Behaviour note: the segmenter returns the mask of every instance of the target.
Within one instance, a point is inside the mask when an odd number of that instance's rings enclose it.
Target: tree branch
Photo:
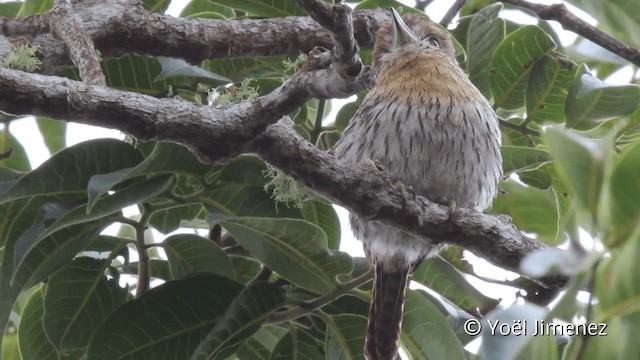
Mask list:
[[[107,86],[106,81],[100,65],[100,61],[96,52],[93,41],[81,26],[81,21],[75,13],[71,3],[61,0],[55,0],[55,7],[51,13],[49,25],[53,33],[62,39],[65,43],[68,49],[73,64],[78,68],[81,79],[87,83]]]
[[[329,74],[331,69],[310,70],[311,68],[295,75],[273,92],[256,100],[237,103],[220,108],[201,106],[179,99],[159,99],[146,95],[116,90],[65,79],[0,68],[0,109],[21,115],[31,114],[117,129],[143,140],[166,140],[182,144],[198,154],[202,162],[213,163],[244,152],[254,152],[316,192],[370,220],[380,221],[434,241],[459,245],[506,269],[519,272],[519,263],[529,253],[548,246],[520,233],[507,217],[489,215],[462,208],[456,209],[450,217],[450,208],[433,203],[419,196],[415,199],[407,198],[405,192],[396,188],[390,179],[371,164],[345,165],[328,153],[319,150],[296,133],[290,119],[286,118],[270,126],[269,125],[301,104],[313,94],[321,91],[315,88],[316,82]],[[563,276],[539,280],[544,286],[560,287],[567,281]]]
[[[564,29],[569,30],[587,39],[640,67],[640,49],[632,47],[621,42],[610,35],[589,24],[569,11],[563,3],[549,5],[537,4],[522,0],[501,0],[502,2],[530,10],[534,12],[539,18],[547,20],[554,20],[561,24]]]
[[[466,0],[456,0],[454,3],[443,17],[440,22],[440,26],[441,25],[446,28],[450,23],[466,2]]]
[[[74,2],[73,8],[82,27],[95,44],[104,60],[131,54],[180,58],[195,64],[207,59],[284,55],[291,56],[309,52],[314,46],[333,47],[330,33],[309,17],[287,17],[264,19],[221,20],[190,18],[179,18],[147,11],[135,0],[82,0]],[[50,26],[53,10],[40,15],[12,18],[0,17],[0,25],[6,38],[13,44],[27,43],[38,47],[42,62],[41,73],[49,74],[72,65],[67,47],[61,39],[52,39]],[[361,47],[372,48],[374,41],[374,36],[380,24],[389,19],[385,9],[354,11],[353,18],[355,38]]]

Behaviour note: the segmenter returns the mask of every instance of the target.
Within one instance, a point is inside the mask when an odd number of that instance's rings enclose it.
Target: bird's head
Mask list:
[[[451,38],[448,32],[440,28],[430,21],[417,14],[406,14],[401,17],[394,9],[390,9],[392,20],[382,25],[377,34],[373,52],[373,66],[377,73],[391,59],[398,56],[409,55],[432,54],[438,56],[446,56],[451,60],[455,61],[455,55]]]

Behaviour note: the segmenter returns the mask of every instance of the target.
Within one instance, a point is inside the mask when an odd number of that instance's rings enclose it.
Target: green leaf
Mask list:
[[[16,1],[14,2],[7,2],[0,4],[0,16],[7,17],[12,17],[16,16],[22,7],[24,2],[20,2]]]
[[[266,325],[261,327],[253,336],[247,339],[241,347],[237,349],[236,356],[240,359],[269,360],[272,352],[278,342],[288,331],[281,327],[277,326]]]
[[[501,183],[500,186],[507,194],[499,194],[493,204],[493,211],[496,213],[505,214],[511,217],[513,224],[517,226],[521,231],[537,234],[539,240],[551,244],[556,244],[563,240],[562,233],[558,223],[558,210],[555,197],[552,190],[542,190],[532,187],[525,186],[511,179]]]
[[[537,26],[525,25],[506,36],[496,49],[491,60],[491,74],[490,79],[494,102],[494,107],[513,110],[521,108],[525,97],[525,90],[530,71],[537,60],[557,47],[550,36]]]
[[[268,193],[261,188],[239,184],[230,183],[216,188],[209,192],[203,193],[199,199],[209,212],[221,214],[228,216],[255,216],[270,217],[293,218],[302,218],[299,208],[289,207],[281,204],[278,206]]]
[[[23,172],[29,171],[31,167],[27,154],[23,146],[13,134],[12,134],[6,126],[3,130],[0,130],[0,153],[4,154],[6,152],[11,151],[10,156],[1,160],[0,161],[1,166]]]
[[[212,240],[193,234],[180,234],[171,236],[163,241],[162,246],[166,253],[171,271],[172,279],[179,279],[198,272],[209,272],[225,276],[232,279],[235,279],[235,273],[232,263],[224,251],[216,244]]]
[[[32,294],[23,310],[18,331],[20,353],[23,359],[54,360],[72,359],[78,357],[68,356],[64,356],[58,352],[48,339],[43,327],[42,321],[45,311],[43,306],[44,292],[44,288],[41,288]]]
[[[293,359],[316,360],[325,360],[326,358],[323,346],[316,341],[306,332],[294,327],[290,332],[283,336],[274,349],[272,354],[270,360],[289,360]]]
[[[17,16],[22,16],[35,15],[40,14],[48,10],[52,7],[52,0],[25,0],[22,7],[19,12]]]
[[[523,146],[516,146],[502,145],[501,150],[503,161],[503,168],[506,175],[513,173],[517,173],[521,171],[530,170],[551,161],[551,157],[548,151],[542,149]]]
[[[447,320],[433,303],[418,291],[408,290],[406,296],[404,315],[403,319],[401,337],[402,343],[407,351],[413,358],[420,359],[465,359],[463,348],[449,324]]]
[[[203,61],[202,66],[203,69],[222,75],[231,79],[235,82],[248,78],[275,76],[281,76],[284,70],[284,66],[280,63],[280,66],[275,66],[274,62],[268,62],[262,59],[246,58],[237,58],[235,59],[225,59],[207,60]],[[279,60],[282,61],[284,57]]]
[[[450,264],[439,257],[434,257],[423,262],[412,276],[411,279],[420,283],[428,287],[447,299],[460,308],[471,314],[477,314],[479,309],[480,314],[484,314],[498,305],[498,301],[484,295],[474,287]]]
[[[543,134],[560,173],[564,177],[565,181],[575,192],[576,198],[595,220],[597,213],[604,173],[604,163],[607,158],[610,147],[609,141],[601,141],[585,138],[574,133],[554,128],[547,128]]]
[[[154,12],[164,13],[167,9],[169,5],[170,1],[171,0],[143,0],[143,7],[149,11]]]
[[[133,166],[142,160],[141,154],[130,145],[118,140],[110,139],[100,139],[85,142],[75,145],[55,154],[48,160],[36,169],[23,176],[7,191],[0,195],[0,204],[28,197],[39,196],[47,196],[67,200],[71,193],[82,192],[86,191],[88,180],[95,174],[106,173]]]
[[[353,264],[351,259],[347,254],[328,251],[326,235],[320,228],[305,221],[294,219],[262,218],[251,218],[247,217],[224,219],[219,222],[234,238],[240,244],[251,252],[254,256],[280,275],[299,287],[321,294],[336,288],[337,284],[336,275],[350,273],[353,269]]]
[[[482,333],[480,353],[480,358],[493,358],[498,354],[505,359],[514,359],[529,343],[533,342],[537,345],[544,344],[545,338],[554,338],[550,336],[534,336],[536,322],[544,319],[547,313],[547,309],[531,304],[516,304],[505,309],[501,309],[491,312],[485,319],[488,321],[482,325]]]
[[[15,264],[11,281],[12,286],[17,286],[30,287],[45,279],[61,266],[73,258],[76,254],[87,246],[112,220],[108,218],[100,219],[99,220],[66,227],[34,245],[29,248],[29,251],[24,252],[16,249],[16,257]]]
[[[341,232],[340,225],[340,221],[332,205],[324,200],[316,200],[312,201],[305,201],[302,208],[301,208],[303,219],[322,228],[326,235],[329,249],[338,249],[340,244]]]
[[[36,118],[37,125],[48,149],[51,155],[67,147],[66,146],[66,137],[67,123],[63,121],[59,121],[43,117]]]
[[[100,197],[117,185],[125,181],[142,175],[163,174],[179,174],[199,178],[203,178],[205,173],[212,167],[203,164],[198,161],[192,153],[182,146],[176,144],[165,142],[156,142],[150,154],[146,156],[144,160],[140,162],[134,167],[119,169],[115,171],[103,174],[96,175],[91,178],[88,184],[88,192],[89,202],[87,206],[89,210],[93,207]]]
[[[109,265],[109,261],[99,260],[86,257],[80,257],[66,265],[51,276],[48,282],[48,287],[44,299],[44,312],[43,323],[48,338],[60,352],[65,353],[71,350],[83,350],[87,347],[92,334],[106,317],[116,308],[127,300],[128,293],[126,289],[121,288],[114,279],[106,279],[105,271]]]
[[[235,17],[235,12],[231,8],[214,3],[209,0],[193,0],[181,11],[180,17],[206,17],[201,15],[204,14],[214,14],[218,15],[214,18],[223,18],[230,19]],[[207,18],[212,18],[208,15]]]
[[[526,95],[526,103],[527,121],[532,121],[540,123],[549,122],[560,123],[564,122],[565,114],[565,105],[570,88],[576,74],[577,68],[574,64],[564,60],[561,61],[545,54],[533,67],[527,84]]]
[[[84,204],[77,207],[58,218],[41,233],[29,240],[30,244],[25,253],[27,253],[41,241],[48,236],[62,229],[70,226],[101,219],[111,215],[121,213],[123,208],[149,200],[170,190],[176,181],[174,175],[162,175],[138,182],[128,187],[118,190],[114,194],[101,198],[89,214]]]
[[[361,359],[364,357],[364,343],[367,324],[367,318],[362,316],[350,314],[342,314],[338,315],[328,316],[323,317],[327,325],[327,329],[325,341],[326,357],[328,359],[344,360]]]
[[[231,355],[247,338],[255,333],[273,311],[284,304],[286,299],[285,292],[281,287],[264,282],[260,282],[251,285],[242,291],[231,304],[214,328],[200,344],[191,357],[192,360],[201,359],[224,359]]]
[[[419,13],[425,15],[421,11],[406,5],[398,1],[394,0],[362,0],[354,9],[360,10],[365,9],[386,8],[390,8],[392,7],[397,10],[402,14],[409,13]]]
[[[609,85],[602,81],[590,75],[584,65],[579,69],[574,82],[569,91],[565,112],[568,127],[584,129],[596,126],[597,122],[633,112],[637,108],[640,101],[640,86],[636,85]]]
[[[297,16],[303,16],[308,15],[295,2],[287,0],[209,0],[212,2],[238,10],[245,12],[252,15],[263,17]]]
[[[241,285],[225,277],[206,273],[202,273],[181,280],[171,281],[150,290],[141,297],[126,303],[111,313],[94,334],[89,345],[87,358],[94,360],[109,360],[136,359],[173,360],[190,356],[209,331],[213,328],[242,289]]]
[[[469,78],[474,84],[487,98],[491,98],[491,89],[489,80],[490,74],[490,69],[487,65],[490,61],[495,50],[505,37],[505,20],[497,16],[504,6],[500,3],[497,3],[484,8],[478,12],[470,16],[461,17],[456,28],[452,33],[462,45],[467,55],[467,61],[463,64],[465,72],[469,74]]]
[[[161,57],[157,58],[162,67],[162,72],[153,81],[159,81],[178,76],[182,76],[196,79],[198,82],[214,86],[231,83],[232,81],[228,78],[187,63],[186,61],[180,59]]]
[[[607,245],[612,246],[619,244],[627,240],[634,231],[638,229],[640,222],[640,180],[640,143],[635,143],[624,148],[615,161],[608,177],[608,183],[603,193],[603,199],[600,214],[602,217],[602,224],[600,224],[605,235],[604,241]]]

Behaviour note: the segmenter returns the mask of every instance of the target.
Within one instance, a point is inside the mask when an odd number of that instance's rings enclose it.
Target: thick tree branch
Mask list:
[[[96,48],[104,59],[116,58],[127,54],[131,54],[180,58],[195,64],[207,59],[282,55],[293,56],[308,52],[315,46],[334,47],[330,33],[309,17],[287,17],[264,19],[214,20],[210,19],[180,18],[148,12],[134,0],[82,0],[74,3],[73,10],[82,21],[81,26],[92,39]],[[26,43],[39,46],[42,64],[41,72],[47,74],[71,66],[68,49],[61,39],[52,39],[49,26],[53,11],[41,15],[15,18],[0,18],[0,27],[5,37],[14,45]],[[353,20],[356,40],[362,48],[373,47],[374,35],[381,23],[389,19],[385,9],[354,11]]]
[[[589,24],[569,11],[563,3],[549,5],[537,4],[522,0],[501,0],[502,2],[533,11],[539,18],[547,20],[554,20],[561,24],[564,29],[571,31],[589,40],[640,67],[640,49],[632,47],[621,42],[610,35]]]
[[[465,209],[457,209],[451,216],[449,208],[432,203],[421,197],[410,199],[373,165],[366,163],[356,166],[342,164],[330,154],[319,150],[296,133],[290,121],[286,118],[275,124],[267,126],[300,105],[316,92],[314,82],[331,74],[331,69],[312,70],[315,65],[310,65],[310,69],[298,73],[273,92],[256,100],[238,103],[218,108],[196,105],[180,99],[160,99],[140,94],[121,91],[65,79],[0,68],[0,109],[21,115],[31,114],[117,129],[143,140],[166,140],[182,144],[197,153],[204,162],[212,163],[243,152],[255,152],[318,193],[366,218],[399,227],[419,236],[459,245],[506,269],[517,271],[520,262],[528,253],[548,246],[522,235],[504,216],[492,216]],[[562,286],[567,279],[559,277],[540,280],[542,284],[551,287]]]

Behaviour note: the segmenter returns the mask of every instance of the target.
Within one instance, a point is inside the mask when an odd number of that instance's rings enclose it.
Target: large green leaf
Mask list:
[[[11,2],[7,2],[0,4],[0,16],[7,17],[11,17],[16,16],[22,7],[23,6],[23,2],[13,1]]]
[[[43,324],[49,340],[60,352],[65,353],[71,350],[82,350],[86,348],[93,333],[105,318],[117,307],[126,301],[128,294],[127,290],[120,287],[114,279],[106,279],[104,270],[110,265],[108,261],[94,259],[86,257],[80,257],[66,265],[51,276],[48,282],[48,287],[44,299],[44,312]]]
[[[212,2],[238,10],[243,11],[249,14],[262,17],[274,17],[296,15],[298,16],[307,15],[297,4],[296,2],[287,0],[209,0]]]
[[[604,173],[604,163],[608,156],[610,144],[608,141],[601,141],[585,138],[574,133],[554,128],[547,128],[543,134],[560,173],[564,178],[566,183],[572,188],[579,202],[595,218],[597,213]]]
[[[339,249],[341,232],[339,219],[332,205],[322,200],[314,200],[312,201],[306,201],[301,209],[303,218],[308,221],[322,228],[327,237],[328,247],[331,249]]]
[[[261,188],[239,184],[230,183],[216,188],[209,192],[204,193],[199,199],[210,212],[231,216],[258,216],[269,217],[298,218],[302,217],[299,209],[281,204],[277,204],[268,193]]]
[[[630,113],[636,110],[640,101],[640,86],[636,85],[609,85],[593,76],[588,73],[586,67],[582,66],[578,71],[574,82],[569,91],[565,111],[568,127],[577,128],[590,128],[596,125],[600,121]]]
[[[10,156],[0,160],[0,164],[1,166],[24,172],[31,170],[31,166],[25,150],[23,146],[13,134],[6,127],[2,130],[0,130],[0,153],[4,154],[9,151],[11,151]]]
[[[472,15],[460,18],[457,27],[452,33],[464,48],[467,55],[467,60],[463,65],[471,80],[474,84],[487,98],[491,98],[491,90],[489,81],[490,69],[487,65],[490,61],[495,50],[505,36],[505,20],[497,16],[504,6],[500,3],[496,3],[483,9]]]
[[[603,220],[601,225],[605,237],[605,241],[608,245],[612,246],[626,241],[633,232],[638,229],[640,222],[640,143],[635,143],[624,148],[612,168],[608,175],[608,183],[603,194],[603,206],[599,209]]]
[[[269,360],[272,352],[278,342],[284,335],[289,332],[282,327],[270,325],[265,325],[260,328],[253,336],[246,340],[236,353],[236,356],[241,359]]]
[[[452,329],[447,320],[433,303],[418,291],[408,290],[406,296],[404,315],[403,319],[401,337],[402,343],[407,351],[413,358],[420,359],[465,359],[463,348]]]
[[[322,345],[306,332],[298,328],[293,328],[290,332],[283,336],[275,347],[271,356],[270,360],[289,360],[293,359],[316,360],[325,360],[326,358]]]
[[[224,219],[219,222],[234,238],[237,242],[250,251],[254,256],[280,275],[299,287],[321,294],[336,288],[337,284],[336,275],[350,273],[353,269],[353,264],[350,257],[344,253],[334,252],[329,252],[325,233],[320,228],[305,221],[296,219],[262,218],[253,218],[248,217]]]
[[[0,204],[27,197],[40,196],[47,196],[67,200],[71,193],[85,192],[90,178],[96,174],[112,172],[116,170],[134,166],[143,159],[141,154],[130,145],[118,140],[108,139],[100,139],[81,143],[57,153],[36,169],[23,176],[7,191],[0,195]]]
[[[480,314],[484,314],[497,306],[498,302],[494,299],[487,297],[466,281],[462,275],[451,265],[439,257],[434,257],[423,262],[412,276],[412,280],[416,281],[430,288],[449,300],[460,308],[471,314],[477,314],[479,309]]]
[[[224,359],[231,355],[247,338],[255,333],[274,310],[283,305],[286,299],[284,290],[280,287],[264,282],[259,282],[251,285],[239,294],[216,325],[197,348],[191,357],[192,360],[201,359]]]
[[[67,147],[66,146],[66,135],[67,123],[63,121],[58,121],[43,117],[36,118],[37,125],[48,149],[51,155]]]
[[[224,251],[216,244],[212,240],[193,234],[179,234],[169,237],[163,241],[162,246],[166,253],[171,271],[172,279],[178,279],[199,272],[209,272],[225,276],[234,279],[235,273],[232,263]]]
[[[538,346],[548,345],[547,338],[554,338],[550,336],[534,336],[536,327],[536,322],[544,319],[547,313],[547,309],[531,304],[516,304],[504,309],[499,309],[489,314],[485,319],[488,322],[481,324],[482,336],[482,341],[480,355],[481,358],[491,359],[495,358],[506,359],[513,359],[526,347],[528,343],[534,342]],[[548,351],[546,353],[552,353]]]
[[[542,190],[532,187],[523,185],[513,180],[508,180],[499,185],[507,194],[499,194],[493,204],[493,211],[497,213],[509,215],[516,226],[523,231],[537,234],[540,240],[550,244],[555,244],[563,240],[561,229],[559,227],[558,210],[555,196],[552,190]]]
[[[326,355],[327,359],[345,360],[360,359],[364,358],[364,343],[367,324],[367,319],[362,316],[350,314],[340,314],[339,315],[327,316],[323,317],[327,326],[325,342]]]
[[[503,158],[503,167],[505,174],[518,173],[522,171],[530,170],[551,161],[551,157],[548,151],[542,149],[523,146],[516,146],[504,145],[501,147],[501,151]]]
[[[505,37],[496,49],[491,60],[491,73],[490,79],[494,102],[494,106],[506,109],[519,109],[524,105],[525,91],[528,77],[533,66],[538,59],[557,47],[550,36],[537,26],[527,25],[519,28]]]
[[[561,61],[549,55],[545,55],[534,65],[527,84],[526,95],[526,103],[527,121],[533,121],[541,123],[546,122],[563,123],[565,116],[565,104],[567,100],[567,94],[576,74],[577,68],[574,64],[564,59]]]
[[[21,359],[56,360],[73,359],[78,357],[70,356],[66,356],[59,353],[49,340],[44,330],[42,321],[45,311],[43,305],[44,294],[45,292],[44,288],[40,288],[32,294],[23,310],[18,331],[18,333]]]
[[[195,17],[218,18],[224,18],[229,19],[235,17],[235,11],[229,7],[221,5],[215,3],[210,0],[192,0],[182,11],[180,15],[182,17]]]
[[[181,280],[171,281],[150,290],[141,297],[122,305],[106,319],[94,334],[89,345],[87,359],[92,360],[151,359],[163,360],[185,359],[189,357],[206,335],[215,325],[242,289],[241,285],[225,277],[206,273],[202,273]]]
[[[56,219],[46,218],[41,221],[34,224],[34,227],[41,226],[41,231],[33,231],[23,234],[16,242],[15,258],[17,263],[32,250],[42,241],[52,234],[60,230],[71,226],[102,219],[111,215],[121,213],[122,208],[148,200],[166,192],[172,188],[176,178],[172,175],[165,175],[156,177],[136,183],[126,188],[120,190],[111,195],[100,199],[90,213],[88,213],[85,205],[83,204],[67,212],[63,215]],[[56,221],[45,227],[45,222],[51,222],[52,219]]]
[[[205,173],[212,167],[203,164],[198,161],[192,153],[182,146],[173,143],[165,142],[155,142],[152,151],[145,158],[134,167],[119,169],[115,171],[92,176],[88,183],[87,188],[89,198],[88,207],[89,211],[101,197],[118,184],[130,179],[143,175],[162,174],[177,174],[189,176],[200,179],[204,178]]]
[[[159,81],[179,76],[195,79],[199,82],[212,86],[216,86],[231,83],[230,79],[212,72],[206,70],[200,67],[190,64],[183,60],[174,58],[160,57],[158,59],[162,67],[162,72],[153,81]]]

